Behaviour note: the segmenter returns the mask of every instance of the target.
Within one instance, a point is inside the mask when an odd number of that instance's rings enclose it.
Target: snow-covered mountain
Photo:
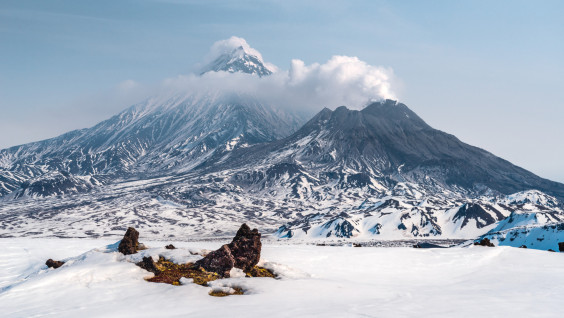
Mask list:
[[[328,237],[343,238],[370,239],[376,237],[383,239],[402,239],[418,237],[435,238],[465,239],[485,235],[490,237],[523,227],[554,225],[564,222],[564,210],[560,207],[549,208],[542,205],[524,205],[516,203],[506,204],[511,195],[494,198],[482,197],[457,199],[450,196],[435,195],[430,198],[401,195],[397,196],[392,195],[368,200],[346,212],[334,211],[312,214],[284,225],[279,228],[275,235],[285,238],[311,238],[315,239]],[[527,191],[517,194],[525,196],[537,191]]]
[[[507,233],[516,227],[537,225],[508,222],[517,216],[532,215],[546,221],[542,226],[559,226],[564,220],[561,201],[564,197],[564,185],[541,178],[479,148],[468,145],[451,135],[432,128],[405,105],[391,99],[374,102],[359,111],[342,106],[334,110],[324,109],[304,124],[303,116],[260,101],[249,95],[203,91],[155,97],[133,106],[91,128],[74,131],[52,139],[0,150],[0,236],[99,236],[120,235],[127,226],[137,226],[157,237],[174,235],[178,238],[230,234],[229,230],[244,222],[274,233],[281,238],[336,239],[474,238],[495,233]],[[257,77],[270,75],[275,69],[263,62],[262,56],[236,37],[214,48],[215,55],[202,73],[222,71],[247,73]]]
[[[264,61],[261,54],[256,50],[250,47],[244,39],[236,37],[231,37],[230,39],[217,42],[212,48],[212,52],[213,56],[211,62],[201,69],[200,74],[202,75],[208,72],[216,72],[223,71],[232,73],[241,72],[251,74],[255,74],[261,77],[270,75],[277,70],[275,66]]]
[[[468,145],[451,135],[432,128],[405,105],[391,100],[372,103],[361,110],[351,110],[343,106],[333,111],[324,109],[294,134],[287,138],[234,153],[230,167],[238,164],[245,165],[249,156],[253,158],[253,167],[258,163],[266,165],[283,164],[285,168],[303,174],[300,178],[314,184],[320,180],[336,178],[343,186],[347,184],[368,185],[375,190],[387,186],[393,186],[398,182],[407,182],[418,184],[427,192],[438,189],[441,193],[444,189],[471,194],[485,192],[508,194],[533,188],[564,199],[564,185],[541,178],[500,158],[479,148]],[[245,172],[252,168],[247,166]]]
[[[251,95],[233,93],[225,94],[219,91],[207,90],[203,91],[178,92],[157,96],[130,107],[117,115],[90,128],[70,132],[55,138],[0,150],[0,196],[14,191],[32,196],[45,196],[61,194],[66,191],[55,186],[38,188],[28,186],[29,181],[36,183],[54,173],[64,173],[80,176],[80,180],[91,177],[98,180],[110,180],[140,178],[187,172],[205,162],[209,163],[227,156],[233,150],[276,140],[287,136],[298,129],[305,121],[303,115],[260,102]],[[272,71],[264,64],[261,55],[245,43],[235,41],[238,46],[230,50],[220,52],[218,57],[209,64],[206,72],[219,71],[237,72],[260,76],[268,75]],[[76,178],[66,177],[64,188],[82,188]],[[218,60],[229,62],[219,66]]]

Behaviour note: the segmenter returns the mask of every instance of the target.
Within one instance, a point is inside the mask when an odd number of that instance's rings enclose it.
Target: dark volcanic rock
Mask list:
[[[228,246],[235,260],[235,264],[234,267],[239,268],[246,272],[248,271],[258,263],[260,259],[261,247],[261,240],[260,242],[261,235],[256,228],[252,230],[244,223],[237,232],[232,242]]]
[[[446,247],[435,244],[424,242],[419,242],[414,245],[413,244],[413,248],[422,248],[426,249],[431,248],[448,248]]]
[[[174,245],[170,244],[168,245],[166,245],[165,248],[168,249],[176,249],[176,247]]]
[[[232,254],[227,244],[226,244],[217,250],[209,253],[206,257],[196,262],[195,265],[199,266],[203,268],[209,272],[214,272],[224,277],[230,277],[229,271],[234,267],[235,263],[235,259]]]
[[[550,249],[546,250],[549,252],[556,252],[554,250]]]
[[[140,262],[136,264],[138,266],[146,270],[155,274],[156,275],[158,275],[160,272],[156,266],[156,265],[152,257],[143,257],[143,260]]]
[[[48,259],[45,264],[50,268],[54,268],[55,269],[60,267],[65,263],[61,261],[56,261],[52,259]]]
[[[120,243],[117,250],[125,255],[133,254],[137,252],[139,244],[138,241],[139,236],[139,232],[132,227],[129,227]]]
[[[474,242],[474,245],[485,246],[490,247],[494,247],[496,246],[492,243],[490,241],[488,238],[484,238],[478,242]]]
[[[252,230],[244,223],[237,232],[232,242],[223,246],[219,249],[210,253],[205,257],[194,264],[203,267],[205,270],[217,273],[225,277],[229,277],[230,270],[234,267],[239,268],[246,272],[250,271],[260,260],[260,254],[262,245],[260,240],[261,235],[256,228]]]
[[[526,245],[522,245],[518,248],[527,248],[527,246]]]
[[[558,243],[559,249],[560,252],[564,252],[564,242],[560,242]]]

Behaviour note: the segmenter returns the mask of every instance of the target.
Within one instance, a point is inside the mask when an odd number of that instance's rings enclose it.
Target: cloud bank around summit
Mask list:
[[[361,108],[371,101],[385,99],[397,99],[391,84],[394,78],[393,69],[370,65],[356,57],[342,56],[338,55],[334,56],[324,63],[315,63],[307,65],[300,59],[292,59],[288,70],[283,70],[269,63],[265,63],[261,54],[257,50],[250,47],[244,39],[232,36],[230,39],[219,41],[212,46],[204,61],[209,63],[222,54],[229,54],[242,46],[244,52],[255,56],[269,68],[276,71],[271,75],[262,77],[251,74],[222,72],[209,72],[202,75],[192,74],[183,75],[163,81],[161,89],[168,93],[171,89],[182,92],[224,94],[253,97],[259,101],[283,108],[306,111],[317,111],[325,107],[333,108],[343,105],[352,108]]]

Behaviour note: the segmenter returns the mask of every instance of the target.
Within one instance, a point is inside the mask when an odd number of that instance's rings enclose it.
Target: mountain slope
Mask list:
[[[4,197],[0,209],[0,236],[98,236],[116,234],[123,230],[123,224],[131,224],[144,228],[157,237],[172,235],[184,238],[228,234],[223,230],[244,221],[276,233],[280,237],[328,239],[334,238],[379,239],[434,238],[464,239],[475,238],[492,230],[514,212],[542,211],[551,215],[554,223],[564,220],[561,204],[557,198],[535,191],[503,196],[503,189],[487,187],[481,180],[469,188],[464,187],[465,183],[447,182],[440,165],[426,170],[425,178],[419,178],[420,166],[412,164],[420,158],[430,158],[437,162],[444,155],[449,161],[459,153],[469,157],[464,161],[476,165],[471,169],[481,169],[482,156],[472,163],[470,155],[493,156],[485,151],[466,145],[449,135],[434,130],[400,104],[387,101],[373,104],[362,111],[354,111],[341,107],[334,111],[325,109],[292,135],[275,141],[227,149],[232,144],[224,144],[196,161],[198,165],[185,171],[166,167],[171,161],[154,159],[152,173],[140,174],[136,180],[102,179],[103,185],[97,185],[98,177],[88,179],[62,175],[53,179],[72,191],[54,192],[49,196],[35,195],[27,189],[35,189],[44,184],[41,178]],[[159,158],[185,158],[171,152],[156,152]],[[521,171],[510,164],[506,171]],[[434,143],[429,136],[435,136],[440,143]],[[409,121],[408,115],[416,122],[410,126]],[[504,162],[494,157],[494,163]],[[454,165],[456,169],[468,169]],[[220,127],[217,132],[227,131]]]
[[[90,177],[110,183],[125,178],[141,178],[187,172],[206,161],[211,162],[228,156],[232,150],[276,140],[287,136],[299,128],[304,121],[302,115],[259,102],[252,96],[233,93],[227,94],[212,90],[208,91],[193,91],[157,96],[129,108],[117,115],[90,128],[73,131],[55,138],[0,150],[0,197],[25,186],[25,182],[52,173],[69,173],[77,176]],[[261,55],[245,43],[245,47],[239,46],[222,54],[208,65],[206,72],[223,71],[247,73],[253,76],[262,76],[271,74],[270,68],[264,64]],[[64,189],[53,187],[51,191],[41,191],[30,193],[34,187],[19,190],[32,196],[37,195],[45,196],[65,193]],[[229,61],[219,66],[217,59]]]
[[[361,110],[352,110],[343,106],[333,110],[325,108],[303,125],[303,117],[243,93],[193,89],[186,92],[160,95],[133,106],[91,128],[73,131],[56,138],[0,150],[0,236],[29,236],[94,237],[118,235],[129,225],[140,227],[158,238],[174,235],[184,238],[198,236],[230,234],[225,232],[243,222],[287,238],[309,238],[405,239],[420,238],[467,239],[494,233],[508,233],[522,225],[509,221],[519,215],[537,216],[558,232],[564,219],[561,201],[564,197],[564,185],[541,178],[488,152],[461,142],[454,136],[432,128],[405,105],[391,100],[375,101]],[[238,37],[217,43],[211,63],[204,68],[202,80],[230,74],[206,74],[210,72],[241,72],[237,79],[258,80],[276,70],[262,60],[262,56]]]
[[[478,193],[486,190],[506,194],[532,189],[537,189],[561,199],[564,198],[564,185],[541,178],[500,158],[482,149],[465,144],[453,136],[433,128],[428,125],[405,105],[391,100],[373,103],[360,111],[340,107],[333,111],[325,108],[294,134],[282,140],[242,150],[233,155],[234,161],[243,166],[247,158],[252,157],[254,166],[258,161],[265,164],[282,163],[291,164],[326,173],[350,171],[360,174],[359,178],[385,178],[400,182],[410,182],[431,187],[438,186],[452,190]]]

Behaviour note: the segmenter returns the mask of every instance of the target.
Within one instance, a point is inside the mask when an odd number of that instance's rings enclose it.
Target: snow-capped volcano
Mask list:
[[[247,163],[249,157],[254,158],[252,166],[279,164],[293,165],[295,171],[306,171],[320,181],[330,175],[338,176],[339,182],[344,182],[344,175],[356,175],[351,180],[378,188],[381,183],[408,182],[430,190],[439,187],[441,191],[448,189],[452,191],[478,194],[485,189],[498,193],[507,194],[532,189],[536,189],[564,199],[564,185],[541,178],[485,151],[462,142],[454,136],[432,128],[405,105],[391,100],[372,103],[361,110],[352,110],[342,106],[332,111],[326,108],[320,112],[295,133],[284,139],[234,153],[230,166],[234,167],[239,162],[243,165]]]
[[[223,71],[232,73],[239,72],[250,74],[255,74],[261,77],[269,75],[276,71],[276,67],[269,63],[265,63],[260,53],[256,50],[250,47],[244,39],[237,37],[232,37],[229,39],[217,42],[212,47],[208,57],[211,61],[201,69],[201,75],[212,71],[214,72]]]
[[[541,213],[552,223],[564,220],[561,201],[564,197],[564,185],[541,178],[486,151],[462,142],[454,136],[433,128],[405,105],[396,101],[380,99],[357,111],[343,106],[333,109],[325,108],[307,122],[303,116],[277,104],[278,95],[269,103],[246,91],[225,93],[215,87],[209,90],[196,89],[150,98],[91,128],[74,131],[51,139],[0,150],[0,236],[103,236],[121,233],[124,226],[135,225],[158,237],[173,235],[184,238],[195,236],[217,235],[244,222],[276,234],[280,237],[390,239],[413,238],[474,238],[488,233],[514,213]],[[302,92],[308,88],[317,89],[324,81],[317,81],[306,72],[323,73],[322,79],[328,79],[365,66],[359,59],[338,59],[319,69],[303,66],[291,78],[278,77],[282,72],[266,77],[275,70],[241,38],[233,38],[215,43],[210,53],[208,67],[202,76],[193,75],[193,81],[214,80],[231,76],[237,81],[268,82],[273,79],[294,87],[304,82],[305,87],[291,92]],[[373,72],[353,72],[353,82],[380,73],[369,67]]]
[[[222,234],[221,228],[244,222],[277,232],[278,237],[313,238],[401,239],[406,238],[473,238],[486,233],[515,212],[541,210],[553,220],[563,220],[561,204],[557,198],[534,191],[505,196],[517,189],[538,188],[562,198],[562,185],[538,177],[482,150],[462,143],[453,136],[433,129],[406,106],[391,100],[374,103],[359,111],[340,107],[333,111],[324,109],[297,131],[285,138],[278,137],[283,130],[274,129],[282,118],[256,105],[214,103],[205,111],[183,100],[160,107],[135,107],[90,132],[86,130],[37,144],[26,145],[1,151],[4,163],[19,157],[5,174],[6,179],[16,183],[16,188],[3,197],[0,212],[0,228],[9,229],[9,235],[27,235],[33,226],[35,235],[100,236],[122,231],[119,222],[146,227],[157,236],[171,231],[182,237]],[[105,131],[114,133],[105,143],[79,147],[75,140],[89,140]],[[103,175],[73,177],[72,167],[89,169],[112,168]],[[135,136],[147,138],[137,156],[123,147]],[[58,166],[67,173],[41,175],[43,170],[56,170]],[[27,184],[25,173],[40,174]],[[98,149],[111,149],[114,155],[109,157]],[[72,220],[70,229],[58,224]],[[109,173],[122,165],[120,174]],[[65,157],[65,148],[73,154]],[[90,158],[100,158],[107,161],[94,161]],[[35,214],[35,210],[52,212]],[[153,133],[143,133],[143,127]]]

